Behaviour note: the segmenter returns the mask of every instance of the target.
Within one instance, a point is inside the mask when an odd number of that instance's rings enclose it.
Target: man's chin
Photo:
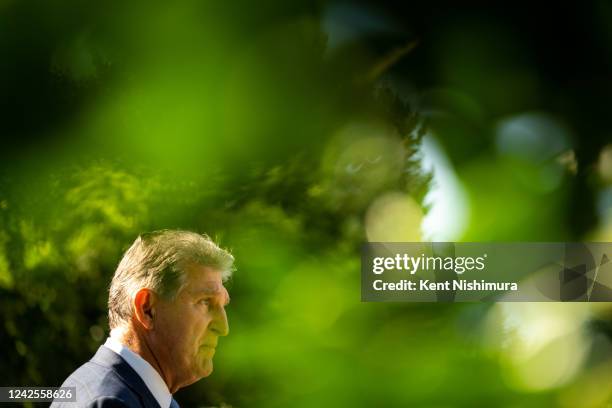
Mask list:
[[[192,370],[193,375],[190,378],[187,383],[183,384],[181,388],[192,384],[212,374],[213,369],[213,365],[211,360],[209,360],[202,365]]]
[[[199,376],[198,380],[202,378],[207,377],[212,374],[213,368],[213,360],[208,358],[203,361],[199,371],[198,372]]]

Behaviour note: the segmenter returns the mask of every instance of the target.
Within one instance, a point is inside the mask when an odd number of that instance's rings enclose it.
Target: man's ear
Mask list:
[[[133,299],[134,316],[143,328],[149,330],[153,329],[154,325],[155,310],[157,305],[157,301],[156,294],[148,288],[141,288],[136,293]]]

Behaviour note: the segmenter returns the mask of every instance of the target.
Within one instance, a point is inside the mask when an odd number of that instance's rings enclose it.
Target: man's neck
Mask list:
[[[119,327],[111,330],[110,337],[111,337],[122,344],[126,347],[149,363],[159,374],[166,384],[171,393],[177,392],[178,387],[174,387],[171,383],[169,373],[165,373],[160,363],[147,343],[145,339],[141,338],[135,331],[124,327]]]

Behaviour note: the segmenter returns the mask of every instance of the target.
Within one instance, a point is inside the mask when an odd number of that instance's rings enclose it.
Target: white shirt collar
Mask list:
[[[113,351],[122,357],[141,378],[147,387],[153,395],[161,408],[166,408],[170,407],[172,396],[165,382],[160,375],[148,362],[112,337],[108,337],[104,345],[106,347]]]

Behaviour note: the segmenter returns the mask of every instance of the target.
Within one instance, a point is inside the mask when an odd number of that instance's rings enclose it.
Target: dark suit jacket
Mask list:
[[[52,408],[133,408],[139,407],[152,408],[169,408],[160,406],[141,378],[121,356],[104,346],[100,346],[97,352],[92,359],[81,366],[68,377],[61,387],[76,387],[77,402],[55,402],[51,403]],[[171,408],[178,408],[178,404],[173,398]]]

